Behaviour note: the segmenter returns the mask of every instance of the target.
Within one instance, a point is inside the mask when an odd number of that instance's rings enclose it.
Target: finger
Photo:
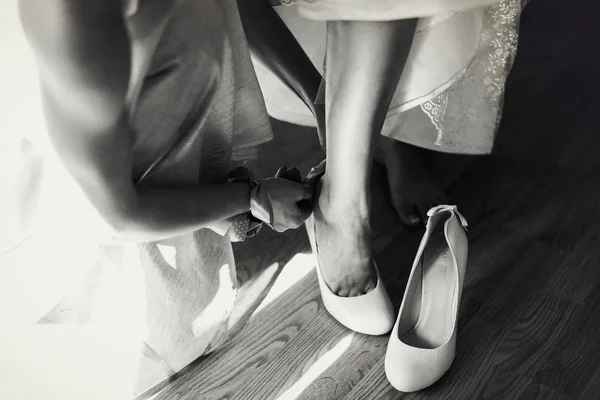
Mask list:
[[[307,185],[311,186],[313,189],[317,185],[321,177],[322,176],[317,175],[313,175],[315,176],[308,177],[304,180],[304,184]]]
[[[295,167],[291,168],[293,169],[288,170],[289,178],[295,182],[300,183],[302,182],[302,177],[301,173],[299,169]]]
[[[296,203],[302,200],[309,199],[313,198],[313,192],[314,190],[312,186],[305,184],[298,184],[290,183],[289,186],[288,193],[291,199]]]
[[[286,230],[289,229],[293,229],[293,230],[297,229],[302,226],[305,222],[307,218],[305,218],[301,216],[293,216],[295,217],[290,217],[290,218],[285,225],[286,226]]]
[[[299,209],[297,213],[294,216],[294,220],[296,224],[296,228],[302,226],[311,215],[312,213],[312,209]]]
[[[326,167],[325,161],[327,160],[323,160],[320,164],[312,168],[311,169],[307,175],[307,180],[313,179],[314,178],[321,177],[325,171],[325,165]]]
[[[284,230],[278,230],[281,232],[288,229],[295,229],[302,225],[305,220],[302,213],[299,209],[296,208],[285,211],[285,215],[281,215],[278,221],[278,228]]]
[[[301,213],[300,213],[299,217],[301,221],[300,225],[302,224],[309,218],[312,213],[312,209],[300,209]]]
[[[289,227],[284,224],[279,223],[275,223],[271,225],[272,229],[279,233],[282,233],[289,229]]]
[[[301,199],[312,199],[314,191],[314,188],[310,185],[302,185],[302,188]]]
[[[276,171],[275,177],[281,177],[285,176],[285,175],[287,171],[287,166],[285,165],[281,167]]]

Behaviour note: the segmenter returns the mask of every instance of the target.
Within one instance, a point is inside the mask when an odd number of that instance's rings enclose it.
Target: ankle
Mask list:
[[[337,190],[338,187],[332,186],[326,174],[323,179],[318,202],[321,213],[329,220],[334,221],[345,221],[349,220],[368,225],[370,213],[370,197],[368,191],[359,191]]]

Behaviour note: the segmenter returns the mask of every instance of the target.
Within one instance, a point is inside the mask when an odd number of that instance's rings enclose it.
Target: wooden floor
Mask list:
[[[368,337],[348,331],[327,314],[320,299],[306,236],[303,229],[277,236],[264,230],[260,237],[235,248],[242,271],[268,268],[278,261],[279,268],[292,260],[283,271],[268,302],[234,335],[223,350],[195,362],[176,377],[145,394],[160,399],[254,400],[285,399],[543,399],[600,399],[600,193],[600,77],[592,71],[600,71],[600,35],[597,0],[580,0],[574,8],[565,0],[534,0],[523,16],[519,55],[508,85],[505,113],[496,156],[471,159],[463,157],[427,155],[435,172],[472,161],[447,192],[469,220],[470,257],[460,314],[457,354],[453,366],[442,380],[423,392],[407,395],[395,391],[385,379],[383,363],[388,337]],[[408,231],[398,225],[387,202],[380,172],[375,170],[374,224],[377,234],[374,243],[380,270],[397,308],[400,303],[412,260],[423,230]],[[277,141],[265,147],[262,170],[272,172],[279,163],[298,164],[305,170],[322,157],[312,130],[275,122]]]

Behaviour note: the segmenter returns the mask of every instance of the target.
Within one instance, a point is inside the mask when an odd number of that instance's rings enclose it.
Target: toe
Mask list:
[[[340,288],[337,292],[337,296],[342,297],[349,297],[350,293],[350,290],[346,288]]]
[[[395,201],[393,206],[398,216],[402,223],[408,226],[414,226],[418,225],[421,221],[419,214],[415,212],[415,207],[408,203],[404,202],[399,202]]]
[[[419,217],[420,221],[424,224],[426,224],[428,219],[427,213],[428,211],[431,207],[429,202],[423,201],[425,202],[420,202],[417,206],[417,207],[419,211]]]
[[[417,226],[421,221],[421,220],[418,215],[414,213],[410,213],[407,218],[407,220],[406,224],[410,226]]]
[[[446,196],[441,192],[436,191],[426,198],[418,202],[417,207],[419,211],[419,215],[422,221],[426,224],[428,219],[427,212],[432,208],[437,206],[441,204],[446,204],[447,202]]]
[[[364,289],[364,294],[366,294],[374,289],[375,289],[376,286],[375,282],[371,281],[369,282],[368,282]]]

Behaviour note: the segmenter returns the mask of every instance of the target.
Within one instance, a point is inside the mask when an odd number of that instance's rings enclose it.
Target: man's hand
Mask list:
[[[283,232],[289,229],[295,229],[302,225],[309,216],[312,211],[310,208],[300,207],[298,203],[304,200],[310,200],[312,197],[312,189],[310,186],[294,182],[283,178],[276,177],[264,179],[260,181],[260,185],[253,194],[251,201],[251,210],[254,216],[270,224],[275,231],[279,232]]]

